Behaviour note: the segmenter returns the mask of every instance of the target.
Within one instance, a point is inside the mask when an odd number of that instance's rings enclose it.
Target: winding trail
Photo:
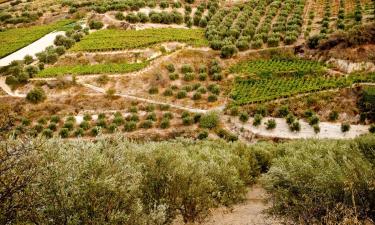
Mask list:
[[[5,80],[7,79],[4,77],[0,77],[0,88],[4,90],[6,94],[12,97],[20,98],[24,98],[27,96],[24,94],[20,94],[16,92],[13,92],[10,88],[6,83]]]
[[[178,105],[161,102],[149,99],[142,98],[131,95],[125,94],[115,94],[115,96],[121,97],[133,100],[144,102],[152,104],[163,105],[169,105],[170,107],[182,110],[188,111],[194,113],[207,113],[207,110],[192,108],[190,108]],[[102,88],[89,84],[80,82],[80,84],[84,86],[85,87],[90,88],[90,89],[100,93],[106,94],[106,90]]]

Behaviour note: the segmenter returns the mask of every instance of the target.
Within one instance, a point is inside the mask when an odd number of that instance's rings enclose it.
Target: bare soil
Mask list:
[[[266,194],[263,188],[258,185],[252,186],[254,187],[249,188],[246,196],[244,201],[229,208],[225,207],[221,207],[216,209],[211,209],[211,214],[205,221],[201,223],[196,223],[203,225],[277,225],[281,224],[278,220],[268,215],[264,212],[270,205],[266,202],[265,203]],[[181,225],[185,224],[178,219],[172,225]]]

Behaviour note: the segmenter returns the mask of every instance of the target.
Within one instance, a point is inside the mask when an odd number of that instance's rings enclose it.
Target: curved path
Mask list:
[[[206,113],[207,111],[207,110],[192,108],[190,108],[178,105],[171,104],[163,102],[156,101],[154,100],[137,97],[132,95],[122,94],[115,94],[115,96],[121,97],[137,101],[145,102],[147,103],[161,105],[168,105],[173,108],[174,108],[191,112],[196,113]],[[85,83],[81,83],[80,81],[80,84],[97,92],[101,93],[106,94],[106,90],[102,88],[92,85]]]
[[[58,31],[60,32],[53,32],[46,35],[38,40],[23,48],[1,59],[0,60],[0,67],[9,65],[12,61],[17,60],[23,60],[23,59],[26,55],[30,55],[34,57],[35,57],[36,53],[38,53],[42,51],[49,46],[53,45],[55,39],[57,35],[62,35],[66,32],[62,31]]]
[[[7,79],[4,77],[0,77],[0,88],[3,89],[6,94],[12,97],[23,98],[27,97],[26,96],[25,94],[20,94],[16,92],[13,92],[9,86],[7,85],[5,81]]]

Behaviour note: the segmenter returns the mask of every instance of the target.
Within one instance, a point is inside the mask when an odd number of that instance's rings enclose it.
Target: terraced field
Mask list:
[[[53,31],[58,30],[64,30],[68,28],[67,26],[75,21],[71,20],[61,20],[61,21],[47,25],[36,26],[25,28],[10,29],[0,33],[0,38],[1,42],[0,49],[0,58],[7,56],[7,55],[16,51],[26,46],[39,39],[43,36]]]
[[[148,29],[136,31],[132,30],[127,31],[111,29],[98,31],[87,36],[88,37],[83,38],[81,42],[75,45],[72,49],[72,51],[88,51],[92,52],[97,51],[105,51],[141,48],[151,46],[158,43],[175,41],[182,42],[196,46],[203,46],[207,45],[207,41],[204,37],[204,31],[201,29],[182,29],[166,28],[164,29]]]

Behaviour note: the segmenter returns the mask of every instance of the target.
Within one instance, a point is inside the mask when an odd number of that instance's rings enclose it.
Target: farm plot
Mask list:
[[[43,78],[50,77],[63,76],[68,74],[75,75],[101,74],[125,73],[132,72],[140,70],[144,68],[148,65],[148,62],[141,63],[110,63],[91,65],[78,65],[60,66],[50,67],[40,71],[36,76]]]
[[[201,29],[179,29],[167,28],[165,29],[148,29],[136,31],[132,30],[127,31],[123,30],[114,30],[116,29],[103,30],[93,33],[83,38],[81,42],[76,44],[72,49],[74,51],[87,51],[91,52],[96,51],[104,51],[141,48],[151,46],[158,43],[175,41],[182,42],[198,46],[203,46],[208,44],[204,37],[204,31]]]
[[[39,39],[45,35],[55,30],[65,30],[67,25],[72,23],[74,20],[61,20],[61,21],[47,25],[36,26],[25,28],[21,28],[11,29],[0,33],[0,38],[1,42],[0,49],[0,59],[26,46]]]
[[[283,43],[287,45],[295,43],[300,35],[302,28],[303,20],[302,16],[305,4],[304,0],[269,1],[258,1],[252,0],[241,5],[230,8],[222,8],[218,10],[209,22],[206,31],[206,36],[209,41],[212,48],[216,50],[226,50],[235,47],[240,50],[245,50],[251,47],[255,49],[262,48],[265,44],[269,47],[275,47]]]
[[[287,74],[296,75],[302,75],[314,73],[320,73],[325,71],[325,66],[321,63],[314,61],[298,59],[274,59],[272,60],[261,60],[245,61],[237,64],[230,68],[230,73],[236,73],[248,75],[252,74],[261,75],[269,74],[276,75],[283,75]]]
[[[262,102],[276,99],[289,97],[297,94],[313,92],[319,91],[327,89],[347,87],[355,83],[375,80],[375,74],[371,74],[367,75],[352,75],[348,77],[310,77],[270,79],[263,79],[259,80],[251,79],[244,79],[238,78],[235,82],[234,87],[231,93],[231,98],[239,105]]]

